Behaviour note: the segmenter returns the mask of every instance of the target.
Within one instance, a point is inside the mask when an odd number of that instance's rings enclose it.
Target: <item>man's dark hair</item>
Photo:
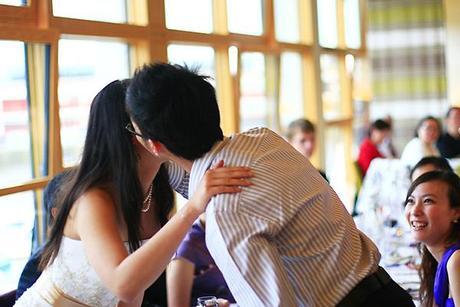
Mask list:
[[[223,139],[223,135],[220,125],[220,116],[214,88],[207,80],[207,76],[200,75],[194,70],[182,66],[163,63],[155,63],[144,66],[136,71],[127,90],[126,102],[128,111],[143,135],[152,140],[161,142],[172,153],[188,160],[194,160],[199,158],[209,151],[216,142]]]
[[[460,107],[456,106],[453,106],[449,108],[446,114],[446,118],[448,118],[450,115],[452,111],[456,110],[460,110]]]

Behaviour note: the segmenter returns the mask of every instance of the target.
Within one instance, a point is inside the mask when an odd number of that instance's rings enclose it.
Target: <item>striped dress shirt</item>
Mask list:
[[[218,195],[212,199],[206,211],[206,241],[208,249],[222,273],[239,306],[335,306],[362,279],[377,269],[380,255],[373,242],[357,229],[351,217],[334,191],[309,162],[280,136],[266,128],[256,128],[233,136],[218,143],[203,157],[194,161],[188,182],[189,195],[193,194],[207,169],[220,159],[228,166],[248,166],[253,170],[252,186],[244,188],[241,193]]]

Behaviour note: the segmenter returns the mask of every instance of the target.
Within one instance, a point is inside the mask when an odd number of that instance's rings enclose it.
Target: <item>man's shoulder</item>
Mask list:
[[[249,129],[236,134],[237,137],[239,135],[244,136],[254,136],[273,135],[277,135],[275,132],[266,127],[255,127],[250,129]]]
[[[445,132],[446,133],[441,134],[437,142],[440,143],[460,143],[460,139],[457,139],[451,136],[449,133]]]

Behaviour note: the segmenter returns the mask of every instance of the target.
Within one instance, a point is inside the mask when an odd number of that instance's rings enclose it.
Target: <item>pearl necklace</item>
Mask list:
[[[152,200],[153,188],[153,182],[152,182],[148,189],[147,194],[143,201],[143,205],[141,209],[142,214],[143,213],[146,213],[150,208]]]

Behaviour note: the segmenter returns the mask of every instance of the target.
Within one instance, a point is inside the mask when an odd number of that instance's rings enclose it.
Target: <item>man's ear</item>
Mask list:
[[[164,150],[164,146],[158,141],[154,141],[150,139],[147,140],[147,145],[150,152],[156,156],[159,156]]]

